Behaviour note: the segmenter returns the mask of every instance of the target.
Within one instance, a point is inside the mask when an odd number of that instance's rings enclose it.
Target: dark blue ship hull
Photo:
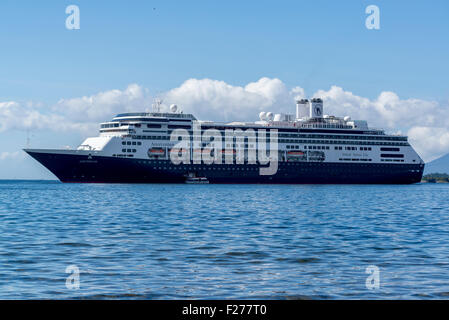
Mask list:
[[[36,152],[26,150],[26,152],[43,165],[63,182],[94,183],[184,183],[189,175],[194,175],[198,177],[206,177],[210,183],[239,183],[308,184],[408,184],[420,182],[424,168],[424,164],[375,164],[311,162],[279,162],[277,173],[268,177],[259,174],[259,165],[194,164],[186,165],[175,165],[169,160],[147,160],[128,158],[93,156]]]

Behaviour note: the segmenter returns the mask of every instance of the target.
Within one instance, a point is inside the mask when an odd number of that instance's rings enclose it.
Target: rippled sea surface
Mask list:
[[[2,181],[0,185],[0,298],[113,299],[304,299],[440,299],[449,297],[449,184],[424,184],[397,186],[381,185],[192,185],[63,184],[58,182]],[[79,270],[79,289],[66,288],[67,266],[76,266]],[[367,266],[379,267],[379,289],[367,289]]]

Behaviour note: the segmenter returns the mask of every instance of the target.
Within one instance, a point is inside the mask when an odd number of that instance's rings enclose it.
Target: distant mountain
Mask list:
[[[424,173],[426,174],[433,173],[448,173],[449,175],[449,153],[441,157],[426,164]]]

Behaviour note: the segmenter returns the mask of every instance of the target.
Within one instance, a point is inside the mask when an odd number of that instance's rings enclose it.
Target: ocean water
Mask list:
[[[385,185],[199,185],[65,184],[57,182],[1,181],[0,186],[0,299],[56,298],[61,299],[308,299],[440,299],[449,297],[449,184]],[[375,282],[367,281],[369,265],[377,269]],[[75,280],[79,269],[79,283]]]

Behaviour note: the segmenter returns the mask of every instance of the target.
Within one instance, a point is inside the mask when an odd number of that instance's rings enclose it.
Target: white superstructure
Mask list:
[[[369,128],[367,122],[363,120],[353,120],[349,117],[337,117],[323,114],[323,102],[321,99],[301,100],[297,102],[296,115],[280,114],[274,114],[270,112],[261,112],[260,121],[252,122],[239,122],[223,123],[207,121],[199,121],[203,130],[217,127],[221,130],[230,129],[278,129],[280,159],[288,160],[292,152],[316,151],[316,156],[312,161],[320,158],[324,162],[332,162],[409,163],[424,163],[408,142],[406,136],[385,134],[383,130]],[[78,151],[89,151],[103,156],[148,159],[148,152],[152,149],[164,150],[156,155],[159,159],[164,157],[168,159],[170,150],[177,142],[170,141],[170,135],[173,130],[180,129],[192,130],[192,122],[197,120],[193,115],[179,112],[177,107],[173,105],[170,113],[133,113],[119,114],[109,122],[102,123],[99,137],[88,138],[78,147]],[[251,148],[257,147],[249,142],[236,147]]]

